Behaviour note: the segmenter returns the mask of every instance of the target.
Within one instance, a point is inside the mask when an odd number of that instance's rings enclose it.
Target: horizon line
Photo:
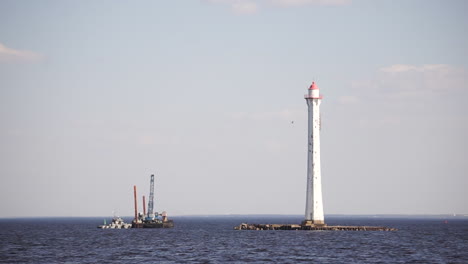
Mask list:
[[[396,217],[400,216],[421,217],[449,216],[452,217],[468,217],[468,213],[442,213],[438,214],[424,213],[417,214],[405,213],[393,213],[391,214],[325,214],[325,216],[334,217],[373,217]],[[301,214],[177,214],[170,217],[227,217],[231,216],[236,217],[240,217],[244,216],[251,217],[259,216],[292,217],[299,217],[304,216]],[[13,219],[36,218],[103,218],[107,218],[112,216],[104,216],[99,216],[0,216],[0,219]],[[130,215],[126,216],[118,216],[116,217],[128,218],[132,218],[135,216]]]

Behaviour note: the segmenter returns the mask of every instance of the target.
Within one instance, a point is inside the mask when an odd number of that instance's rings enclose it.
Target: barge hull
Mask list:
[[[174,224],[172,220],[168,220],[168,221],[160,223],[132,223],[132,228],[173,228],[174,226]]]

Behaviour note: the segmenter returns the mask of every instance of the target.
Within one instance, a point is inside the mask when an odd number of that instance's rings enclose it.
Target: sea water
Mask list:
[[[326,217],[328,225],[368,225],[398,228],[398,231],[238,231],[232,229],[243,222],[258,223],[296,224],[301,222],[301,216],[222,216],[190,217],[173,217],[176,227],[169,229],[97,229],[96,226],[103,223],[103,218],[54,218],[0,219],[0,263],[468,263],[468,218],[443,218],[377,217]],[[128,223],[132,219],[124,218]]]

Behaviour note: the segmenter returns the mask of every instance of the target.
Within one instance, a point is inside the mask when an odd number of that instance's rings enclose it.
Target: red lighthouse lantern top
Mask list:
[[[311,86],[310,86],[309,90],[318,90],[319,89],[315,82],[312,82]]]

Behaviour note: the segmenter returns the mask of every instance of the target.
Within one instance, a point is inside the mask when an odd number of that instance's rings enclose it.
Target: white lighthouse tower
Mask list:
[[[308,107],[308,147],[307,170],[307,188],[306,199],[305,220],[303,221],[303,225],[310,226],[325,226],[324,217],[322,195],[321,174],[320,155],[320,128],[321,124],[320,119],[320,107],[322,96],[320,95],[318,86],[313,82],[305,96]]]

